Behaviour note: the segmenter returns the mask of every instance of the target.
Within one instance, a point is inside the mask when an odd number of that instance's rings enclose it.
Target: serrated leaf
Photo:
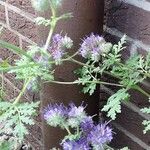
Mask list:
[[[1,127],[0,133],[3,134],[7,131],[7,129],[13,128],[12,129],[11,133],[14,137],[18,137],[19,140],[23,140],[24,136],[29,133],[28,132],[26,125],[34,125],[34,122],[33,117],[35,116],[36,112],[36,110],[37,106],[38,108],[39,102],[33,103],[35,102],[27,103],[22,103],[15,105],[9,102],[1,102],[0,101],[0,106],[4,108],[5,108],[0,117],[0,123],[4,123],[4,126]],[[2,103],[2,106],[1,104]]]
[[[145,120],[141,123],[143,124],[145,128],[143,132],[145,134],[148,132],[150,132],[150,120]]]
[[[42,17],[37,17],[35,20],[36,24],[39,25],[49,26],[51,24],[51,20],[46,19]]]
[[[107,112],[107,116],[110,117],[111,117],[112,120],[115,120],[116,118],[117,113],[121,113],[121,103],[122,101],[127,99],[129,98],[129,94],[128,94],[126,89],[121,89],[119,90],[114,94],[110,97],[109,98],[106,105],[103,107],[102,111],[103,111]]]
[[[125,148],[123,148],[119,150],[131,150],[127,147],[123,147]]]
[[[150,107],[148,108],[146,107],[140,110],[144,113],[150,114]]]

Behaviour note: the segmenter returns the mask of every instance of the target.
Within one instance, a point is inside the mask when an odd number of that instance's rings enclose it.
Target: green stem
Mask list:
[[[113,148],[107,145],[105,145],[105,148],[108,148],[105,150],[115,150]]]
[[[145,91],[140,87],[137,85],[132,88],[140,92],[144,95],[148,97],[149,98],[150,98],[150,94]]]
[[[80,130],[78,125],[76,131],[77,129],[77,134],[78,136],[80,134]]]
[[[47,50],[49,46],[51,39],[53,33],[56,25],[56,21],[53,21],[53,24],[50,29],[47,39],[44,49]]]
[[[87,66],[87,67],[91,68],[91,66],[79,61],[72,58],[69,60],[69,61],[73,62],[82,66]]]
[[[133,70],[133,68],[127,66],[127,65],[120,62],[114,62],[118,65],[120,65],[120,66],[125,68],[129,70]],[[134,70],[137,71],[141,74],[142,74],[147,77],[150,78],[150,74],[148,73],[141,72],[140,70]]]
[[[123,85],[112,83],[105,82],[101,81],[87,81],[83,83],[93,83],[107,85],[120,87],[123,87]],[[76,81],[72,82],[68,82],[54,81],[47,81],[49,82],[59,84],[71,85],[76,84],[81,84],[84,82],[80,81],[82,82]]]
[[[143,89],[136,85],[133,89],[140,91],[140,92],[149,98],[150,96],[150,94],[143,90]],[[94,81],[95,83],[100,84],[107,85],[116,86],[123,87],[123,85],[111,83],[104,82],[98,81],[99,82],[95,81],[97,82]],[[74,62],[82,66],[86,66],[91,68],[91,66],[87,65],[84,63],[78,61],[72,58],[70,61]],[[122,79],[117,76],[107,71],[105,71],[103,72],[113,77],[117,78],[121,80]],[[56,83],[60,84],[61,83],[57,81]],[[91,81],[90,81],[86,83],[91,83]],[[70,83],[65,83],[68,84],[72,84]],[[74,83],[75,85],[75,82]]]
[[[12,70],[25,68],[30,67],[32,67],[40,65],[41,64],[39,64],[33,63],[35,64],[30,64],[19,66],[12,66],[0,68],[0,72],[7,72]]]
[[[63,123],[64,128],[65,128],[69,135],[71,135],[71,133],[68,127]]]
[[[148,77],[149,78],[150,78],[150,74],[146,73],[144,73],[144,76]]]
[[[78,51],[76,52],[70,56],[69,56],[65,59],[68,60],[73,59],[73,56],[74,58],[77,54],[78,56]]]
[[[86,66],[87,67],[95,69],[94,68],[96,67],[91,67],[91,66],[79,61],[72,58],[70,61],[71,61],[78,64],[82,66]],[[105,73],[113,77],[117,78],[121,80],[122,79],[117,76],[109,72],[104,70],[104,74]]]
[[[19,66],[15,66],[3,67],[1,68],[0,66],[0,72],[4,73],[5,72],[11,71],[12,70],[25,68],[37,66],[42,66],[42,64],[40,63],[33,63],[35,64],[30,64]],[[67,58],[61,60],[61,62],[67,61],[77,55],[77,52]],[[49,64],[54,64],[57,62],[53,61],[50,61]]]
[[[51,0],[50,2],[50,6],[52,14],[52,18],[51,16],[52,21],[51,19],[50,29],[46,42],[45,46],[44,47],[45,50],[47,50],[49,46],[51,39],[53,33],[57,22],[56,13],[55,9],[52,7]]]
[[[18,119],[20,126],[22,124],[21,117],[21,113],[18,108],[19,107],[14,107],[16,110],[18,114]],[[20,130],[20,135],[21,135],[20,139],[21,137],[20,142],[22,140],[24,135],[23,134],[22,130]]]
[[[24,85],[21,91],[14,102],[13,103],[14,105],[18,103],[20,100],[20,99],[26,90],[26,89],[28,85],[31,81],[33,79],[29,78],[24,84]]]
[[[0,97],[3,98],[4,86],[4,73],[2,71],[1,79],[2,81],[1,86],[1,90]]]

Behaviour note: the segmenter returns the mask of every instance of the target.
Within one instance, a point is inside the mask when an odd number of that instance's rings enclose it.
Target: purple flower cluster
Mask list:
[[[103,146],[106,144],[108,144],[113,138],[112,131],[113,130],[106,125],[108,124],[104,124],[94,125],[90,119],[89,119],[86,126],[86,123],[85,125],[81,127],[82,133],[81,137],[77,140],[67,140],[62,144],[63,150],[91,150],[91,148],[94,148],[96,150],[100,150],[104,148]]]
[[[83,43],[82,43],[80,48],[79,51],[82,56],[82,57],[86,58],[91,59],[94,61],[99,61],[100,59],[101,54],[105,51],[109,51],[110,47],[111,49],[111,45],[110,43],[106,43],[105,39],[102,37],[98,35],[94,35],[93,33],[88,37],[86,37],[83,41]]]
[[[59,62],[62,57],[64,56],[65,52],[66,49],[70,49],[73,45],[73,41],[67,36],[65,35],[64,37],[59,34],[57,34],[53,36],[51,45],[48,50],[49,51],[51,55],[54,60]]]
[[[90,147],[86,139],[82,138],[78,140],[73,140],[71,141],[67,140],[62,144],[63,150],[90,150]]]
[[[81,124],[82,120],[87,117],[85,111],[84,112],[85,107],[82,105],[78,107],[74,105],[76,104],[71,103],[69,106],[68,117],[68,125],[72,127],[72,128],[77,127]]]
[[[63,104],[57,105],[59,104],[51,104],[49,105],[48,106],[48,107],[44,109],[43,114],[44,119],[46,120],[48,124],[54,127],[59,126],[64,122],[67,116],[67,112],[66,108]]]
[[[94,123],[91,116],[88,116],[84,119],[83,119],[80,125],[80,126],[84,133],[85,132],[86,133],[92,130],[94,126]]]
[[[105,144],[111,141],[112,139],[112,129],[108,127],[106,123],[104,124],[100,124],[96,126],[94,126],[92,130],[90,132],[88,136],[88,141],[95,147],[99,147],[100,149],[103,145],[104,144]]]
[[[68,135],[68,138],[65,138],[61,144],[63,148],[63,150],[90,150],[91,148],[92,147],[97,150],[101,149],[103,146],[104,145],[108,143],[112,140],[112,130],[107,125],[107,123],[95,125],[92,119],[92,117],[87,115],[85,111],[85,107],[82,105],[78,107],[71,103],[68,108],[66,107],[62,104],[58,105],[59,104],[49,105],[44,111],[44,118],[47,122],[50,125],[54,127],[59,126],[64,129],[66,126],[68,130],[70,128],[76,129],[76,133],[74,134]],[[79,133],[77,133],[77,129],[79,129]]]

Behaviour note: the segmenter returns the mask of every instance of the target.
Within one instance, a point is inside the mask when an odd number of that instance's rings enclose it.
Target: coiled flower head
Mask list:
[[[40,11],[46,11],[49,7],[50,3],[51,4],[51,8],[52,6],[54,10],[55,9],[59,7],[61,5],[62,1],[63,0],[31,0],[32,5],[35,10]]]
[[[51,45],[48,50],[50,53],[53,59],[54,59],[58,64],[63,56],[64,56],[65,52],[66,49],[70,49],[73,45],[73,41],[66,35],[64,37],[59,34],[57,34],[53,36]]]
[[[63,145],[62,143],[63,150],[90,150],[89,144],[88,144],[86,139],[82,138],[78,140],[74,140],[72,141],[66,140],[64,143],[63,141]]]
[[[79,107],[75,106],[76,105],[72,103],[69,105],[68,116],[68,125],[74,128],[75,127],[79,126],[82,120],[87,117],[85,111],[84,112],[85,107],[83,105],[77,106]]]
[[[43,115],[45,120],[46,120],[48,124],[54,127],[59,126],[62,128],[64,128],[63,124],[61,123],[64,123],[67,116],[67,111],[66,107],[62,104],[58,105],[59,104],[49,104],[51,105],[47,105],[49,106],[45,108]]]
[[[109,142],[113,139],[112,133],[112,129],[109,127],[108,127],[106,123],[102,124],[99,124],[92,129],[88,136],[88,140],[92,145],[93,147],[98,148],[102,148],[104,144],[108,143]]]
[[[86,37],[83,41],[83,43],[82,43],[80,48],[79,51],[82,57],[86,58],[91,59],[94,61],[99,61],[100,59],[101,54],[109,51],[112,45],[111,44],[110,42],[109,45],[106,42],[104,38],[98,35],[94,35],[93,33],[88,37]]]
[[[80,126],[84,133],[85,131],[86,133],[92,130],[94,126],[94,123],[91,116],[88,116],[84,118],[81,123]]]

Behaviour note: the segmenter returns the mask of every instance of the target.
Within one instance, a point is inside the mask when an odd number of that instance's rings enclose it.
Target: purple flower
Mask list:
[[[59,34],[55,34],[52,39],[54,44],[56,44],[60,42],[61,42],[61,41],[63,37]]]
[[[72,127],[73,128],[79,126],[82,120],[86,117],[87,117],[85,111],[84,112],[85,107],[81,105],[77,107],[78,106],[74,106],[76,105],[72,103],[69,105],[68,116],[68,125]]]
[[[73,43],[73,42],[70,38],[65,35],[64,37],[59,34],[57,34],[53,36],[51,45],[49,49],[48,49],[50,53],[51,54],[53,59],[59,62],[62,57],[64,56],[65,52],[66,49],[70,49],[72,47]]]
[[[88,143],[86,139],[82,138],[81,139],[74,141],[76,140],[72,141],[67,140],[62,144],[63,150],[90,150],[89,144]]]
[[[100,35],[94,35],[93,32],[90,36],[84,39],[82,44],[81,45],[80,50],[79,48],[80,53],[82,56],[82,57],[86,58],[90,58],[95,61],[98,61],[100,58],[100,56],[102,52],[102,47],[104,46],[101,46],[105,43],[106,43],[103,37],[98,36]]]
[[[61,46],[68,49],[72,48],[73,44],[73,42],[70,37],[69,37],[65,35],[62,40]]]
[[[85,107],[82,105],[78,106],[78,107],[74,105],[76,104],[72,103],[69,105],[69,111],[68,116],[70,117],[74,117],[83,116],[84,115],[85,117],[85,110],[84,112]]]
[[[89,117],[84,118],[81,123],[80,126],[83,131],[83,132],[87,132],[91,131],[94,126],[94,123],[91,116],[87,116]]]
[[[59,104],[53,104],[48,105],[47,109],[46,107],[43,113],[44,118],[47,122],[48,124],[54,127],[59,126],[61,126],[63,128],[62,124],[65,120],[67,116],[67,111],[66,107],[62,104],[58,105]]]
[[[88,136],[88,140],[92,145],[94,147],[100,147],[100,148],[105,144],[109,142],[113,139],[112,134],[112,129],[107,126],[107,123],[103,124],[100,124],[94,127],[91,131]]]

